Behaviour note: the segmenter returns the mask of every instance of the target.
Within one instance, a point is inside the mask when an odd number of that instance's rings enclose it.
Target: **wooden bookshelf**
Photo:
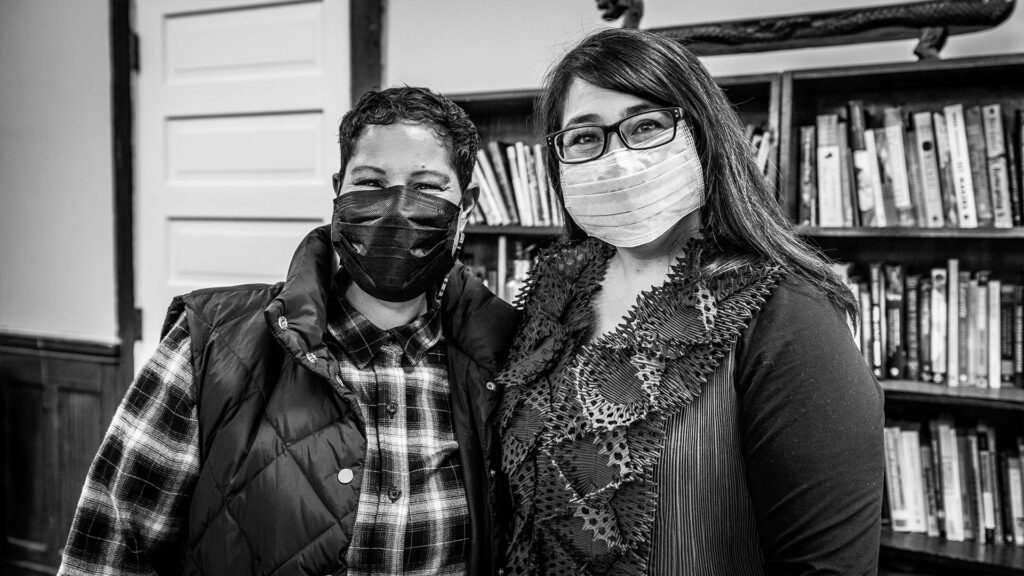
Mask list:
[[[897,533],[886,528],[882,530],[880,545],[884,555],[894,560],[908,561],[913,564],[941,565],[942,574],[957,574],[982,576],[993,575],[1011,575],[1020,576],[1024,571],[1024,548],[1004,546],[981,545],[971,542],[953,542],[929,537],[923,534]]]
[[[881,380],[880,384],[885,392],[885,399],[895,401],[909,401],[940,406],[969,407],[1024,412],[1024,389],[1010,387],[997,389],[966,387],[950,387],[940,384],[907,380]]]

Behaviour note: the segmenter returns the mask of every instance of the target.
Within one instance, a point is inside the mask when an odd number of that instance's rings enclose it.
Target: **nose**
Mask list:
[[[617,132],[609,132],[606,137],[608,139],[605,152],[606,154],[614,151],[619,149],[626,148],[621,138]]]

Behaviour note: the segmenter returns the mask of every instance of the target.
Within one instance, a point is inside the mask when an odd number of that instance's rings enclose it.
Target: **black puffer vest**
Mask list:
[[[335,378],[323,339],[327,299],[336,264],[327,226],[312,231],[298,248],[284,283],[201,290],[175,299],[168,314],[167,326],[185,312],[192,340],[194,369],[199,392],[201,470],[190,505],[183,573],[208,575],[277,574],[344,574],[362,480],[366,442],[365,424],[354,393],[337,394],[328,379]],[[500,390],[488,382],[504,361],[519,315],[479,283],[463,265],[452,270],[441,304],[442,327],[447,340],[453,420],[460,452],[471,522],[468,575],[495,574],[504,557],[508,517],[507,484],[500,470],[500,445],[491,416],[500,401]],[[338,479],[343,468],[354,473],[346,484]]]

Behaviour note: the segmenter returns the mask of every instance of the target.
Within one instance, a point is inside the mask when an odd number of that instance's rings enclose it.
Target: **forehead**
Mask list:
[[[654,103],[641,97],[630,94],[596,86],[578,78],[574,78],[571,83],[567,92],[562,115],[562,127],[581,121],[588,123],[594,122],[603,123],[613,122],[635,111],[637,107],[657,107]]]
[[[402,121],[384,125],[373,124],[365,126],[355,143],[350,163],[361,162],[381,163],[398,162],[429,163],[437,170],[439,163],[451,169],[450,155],[447,142],[438,136],[433,127],[423,124]]]

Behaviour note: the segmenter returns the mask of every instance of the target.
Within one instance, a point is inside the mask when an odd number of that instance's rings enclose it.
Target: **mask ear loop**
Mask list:
[[[459,213],[457,224],[456,240],[453,244],[452,255],[454,259],[461,251],[465,240],[465,229],[468,222],[468,218],[460,202]],[[435,297],[436,303],[440,304],[450,276],[450,272],[446,274]]]

